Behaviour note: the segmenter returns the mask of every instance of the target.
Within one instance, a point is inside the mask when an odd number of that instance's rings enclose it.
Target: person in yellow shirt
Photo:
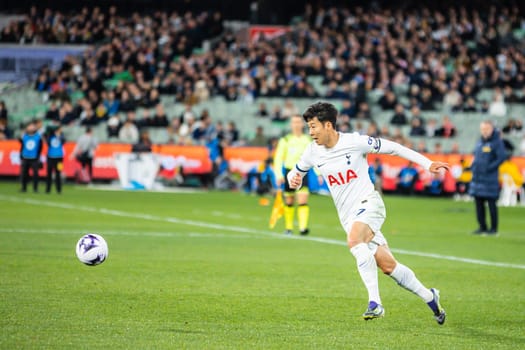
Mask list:
[[[511,155],[499,166],[499,181],[501,186],[501,190],[499,199],[499,203],[504,206],[513,206],[517,205],[519,197],[520,204],[524,201],[523,197],[524,189],[523,191],[524,178],[520,171],[519,167],[511,159]]]
[[[500,183],[504,181],[503,180],[504,175],[508,175],[513,181],[517,188],[523,187],[524,179],[520,172],[519,168],[513,161],[512,163],[511,157],[509,157],[500,165],[499,169],[499,173]]]
[[[309,232],[308,224],[309,218],[309,211],[308,200],[309,194],[307,176],[304,177],[303,182],[304,186],[298,191],[290,188],[288,183],[285,179],[288,172],[296,165],[305,149],[312,141],[310,137],[304,133],[304,121],[300,115],[295,115],[290,118],[291,133],[281,138],[278,143],[274,157],[274,171],[276,176],[278,188],[284,183],[284,208],[285,234],[292,234],[294,228],[295,204],[297,201],[297,215],[300,234],[306,236]]]

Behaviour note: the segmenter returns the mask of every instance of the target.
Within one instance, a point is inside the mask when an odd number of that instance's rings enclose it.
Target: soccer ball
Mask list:
[[[105,261],[108,255],[108,247],[106,241],[100,235],[89,233],[80,238],[76,246],[76,254],[79,260],[83,263],[87,265],[93,266],[98,265]]]

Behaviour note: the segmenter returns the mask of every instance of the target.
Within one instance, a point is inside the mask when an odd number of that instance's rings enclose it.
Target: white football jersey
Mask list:
[[[335,146],[331,148],[317,145],[314,141],[306,148],[295,168],[288,175],[288,181],[298,173],[303,177],[313,166],[322,175],[330,190],[341,221],[345,221],[355,203],[369,195],[375,190],[369,176],[368,169],[367,153],[393,154],[400,156],[420,165],[428,170],[432,162],[424,156],[395,142],[355,133],[339,133],[339,140]]]

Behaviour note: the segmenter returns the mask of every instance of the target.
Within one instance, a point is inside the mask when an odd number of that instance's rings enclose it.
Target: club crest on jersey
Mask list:
[[[347,161],[347,165],[350,165],[351,163],[350,157],[351,159],[351,154],[347,154],[349,153],[345,154]]]
[[[330,174],[327,176],[328,184],[329,186],[342,185],[348,184],[352,179],[357,178],[357,174],[351,169],[349,169],[345,172],[339,172],[336,174]]]

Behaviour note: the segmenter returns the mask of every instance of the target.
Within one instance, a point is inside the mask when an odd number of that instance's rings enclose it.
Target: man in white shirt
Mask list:
[[[338,111],[331,103],[319,102],[312,105],[304,112],[303,117],[309,128],[309,133],[314,141],[306,148],[295,168],[288,173],[287,179],[291,188],[299,189],[302,179],[311,167],[316,167],[327,183],[342,225],[346,232],[348,245],[356,260],[358,271],[368,291],[369,303],[363,318],[367,320],[385,316],[379,293],[377,267],[396,281],[399,285],[421,297],[431,309],[438,324],[444,324],[446,315],[439,302],[439,291],[435,289],[427,289],[416,277],[412,270],[396,261],[388,247],[387,242],[380,230],[386,215],[384,203],[380,195],[376,192],[368,174],[368,164],[366,156],[369,153],[392,154],[400,156],[420,165],[433,173],[438,173],[442,169],[449,170],[448,164],[440,162],[433,162],[424,156],[397,143],[356,133],[339,133],[335,128]]]

